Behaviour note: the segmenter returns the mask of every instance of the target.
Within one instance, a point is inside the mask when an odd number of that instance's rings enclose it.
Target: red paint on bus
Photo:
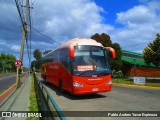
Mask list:
[[[41,77],[47,81],[48,82],[70,93],[75,95],[84,94],[90,94],[95,93],[106,92],[111,91],[112,86],[110,70],[108,65],[107,54],[104,49],[102,45],[91,39],[73,39],[54,50],[50,53],[45,56],[44,55],[44,60],[48,59],[48,62],[44,63],[42,66],[41,73]],[[114,50],[113,48],[112,51],[115,56]]]

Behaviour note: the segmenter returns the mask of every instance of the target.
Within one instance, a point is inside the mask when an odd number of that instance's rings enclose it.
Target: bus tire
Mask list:
[[[59,82],[59,88],[61,92],[64,92],[63,85],[62,81],[60,79]]]

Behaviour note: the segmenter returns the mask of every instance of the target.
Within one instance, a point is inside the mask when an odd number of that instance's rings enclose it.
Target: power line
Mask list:
[[[32,6],[35,4],[36,0],[35,0],[32,2],[31,0]]]
[[[26,32],[25,36],[26,40],[25,38],[26,42],[28,56],[29,64],[30,68],[31,66],[31,35],[30,33],[28,38],[28,29],[30,32],[31,34],[31,21],[30,10],[30,6],[28,1],[28,8],[27,9],[29,10],[25,12],[29,12],[27,13],[28,15],[28,17],[26,15],[26,18],[24,19],[26,24],[25,29],[26,27]],[[23,6],[23,1],[21,1],[21,11],[23,12],[21,12],[23,16],[24,17],[25,17],[23,10],[23,7],[27,7],[27,6]],[[27,27],[29,23],[29,29]],[[28,18],[29,17],[29,20]]]
[[[29,58],[30,68],[31,66],[31,42],[32,36],[31,35],[32,29],[31,31],[32,25],[31,16],[31,12],[29,8],[29,15],[30,27],[30,34],[29,43],[30,41],[29,45],[30,53],[29,52],[30,56]]]
[[[50,40],[54,41],[55,42],[60,45],[62,45],[62,44],[58,42],[55,40],[54,40],[51,38],[42,33],[36,29],[32,27],[32,29],[36,31],[38,33],[42,35]]]
[[[23,29],[26,33],[25,24],[27,23],[25,23],[23,18],[21,14],[21,12],[19,6],[18,0],[15,0],[16,5],[20,18],[23,28]]]
[[[30,31],[29,40],[29,50],[30,50],[28,54],[29,54],[29,62],[31,68],[31,43],[32,35],[31,37],[32,29],[31,31],[32,27],[32,23],[31,16],[31,12],[32,6],[31,8],[29,4],[30,9],[29,7],[29,27]]]
[[[30,25],[30,31],[31,29],[31,16],[29,14],[30,9],[29,0],[26,0],[26,6],[20,5],[23,4],[23,0],[22,2],[18,2],[18,0],[15,0],[16,5],[20,18],[23,28],[22,33],[22,38],[21,47],[20,56],[20,60],[23,61],[24,48],[25,40],[26,42],[27,50],[28,54],[29,64],[31,63],[31,54],[30,50],[28,46],[28,32],[27,25],[29,21]],[[16,88],[17,90],[20,86],[20,69],[22,68],[17,67],[17,71],[16,82]],[[24,16],[23,12],[23,8],[21,7],[26,7],[25,14]],[[31,41],[30,43],[30,48],[31,48]],[[29,16],[29,20],[28,18]],[[31,36],[30,37],[31,39]]]

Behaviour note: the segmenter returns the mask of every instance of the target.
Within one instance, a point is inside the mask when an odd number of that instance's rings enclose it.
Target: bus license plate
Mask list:
[[[98,91],[98,88],[93,88],[92,91]]]

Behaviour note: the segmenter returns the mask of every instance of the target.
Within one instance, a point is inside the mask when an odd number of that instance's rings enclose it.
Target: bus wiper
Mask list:
[[[105,75],[110,74],[110,72],[106,72],[102,71],[103,72],[97,72],[96,75]]]
[[[78,74],[79,75],[81,75],[87,72],[91,72],[93,70],[86,70],[88,71],[84,71]]]

